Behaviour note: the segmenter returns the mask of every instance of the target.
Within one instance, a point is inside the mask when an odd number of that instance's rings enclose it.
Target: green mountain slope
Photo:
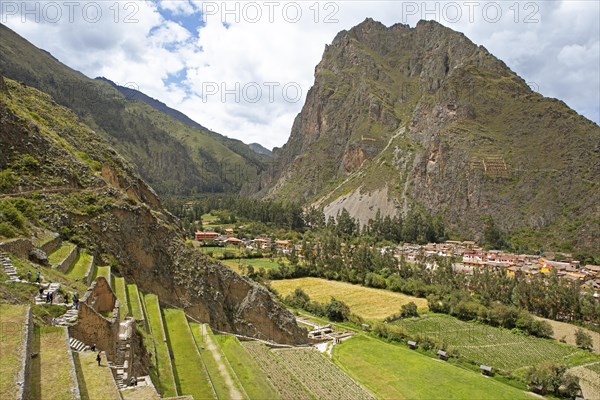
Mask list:
[[[523,80],[484,48],[476,45],[463,35],[434,22],[422,21],[414,28],[398,24],[388,28],[380,23],[368,19],[349,31],[342,31],[327,48],[315,72],[315,83],[308,93],[306,103],[294,123],[289,141],[275,154],[273,174],[263,174],[258,194],[271,198],[301,197],[308,203],[323,207],[327,215],[335,215],[343,207],[365,222],[380,209],[386,214],[401,214],[415,206],[442,215],[458,236],[481,238],[485,218],[492,217],[503,230],[515,233],[515,240],[536,249],[545,245],[564,249],[581,248],[600,253],[597,237],[600,233],[600,192],[597,179],[600,174],[600,127],[577,113],[558,100],[546,98],[532,91]]]
[[[103,80],[94,80],[62,64],[48,53],[35,47],[5,26],[0,25],[0,71],[7,77],[21,81],[48,93],[60,104],[70,108],[88,125],[109,140],[113,147],[132,162],[141,176],[162,195],[186,195],[205,192],[237,191],[245,181],[251,180],[264,169],[264,158],[256,154],[242,142],[224,137],[178,116],[173,109],[168,116],[167,110],[149,102],[148,97],[138,92],[140,100],[121,93],[113,84]]]
[[[97,256],[97,265],[111,265],[112,271],[137,284],[142,290],[159,295],[162,301],[185,309],[187,313],[219,330],[231,331],[253,336],[258,335],[286,343],[305,343],[305,332],[296,325],[293,315],[277,303],[266,289],[185,245],[185,237],[177,219],[163,209],[158,198],[150,187],[134,173],[134,168],[111,147],[106,140],[85,124],[70,110],[57,104],[50,96],[24,84],[4,79],[0,74],[0,242],[13,236],[42,239],[47,230],[57,232]]]

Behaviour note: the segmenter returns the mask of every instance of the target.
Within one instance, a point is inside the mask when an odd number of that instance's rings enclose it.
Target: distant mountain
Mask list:
[[[4,25],[0,25],[0,70],[4,75],[37,88],[50,94],[58,103],[74,110],[80,118],[110,142],[112,146],[135,165],[138,173],[159,193],[165,195],[190,195],[209,192],[236,192],[245,182],[253,180],[265,167],[265,157],[256,153],[241,141],[230,139],[208,130],[179,112],[137,91],[128,91],[106,80],[94,80],[62,64],[47,52],[37,48]]]
[[[344,207],[364,223],[379,210],[385,215],[405,214],[410,208],[422,209],[443,216],[456,236],[480,238],[490,216],[503,231],[514,233],[514,242],[538,249],[544,246],[567,250],[583,247],[600,255],[600,192],[598,180],[600,173],[600,127],[577,113],[559,100],[546,98],[530,89],[526,82],[481,46],[476,45],[463,35],[432,21],[420,21],[414,29],[399,23],[388,28],[370,18],[350,30],[340,32],[326,49],[315,71],[315,80],[300,114],[295,119],[288,142],[274,153],[273,168],[265,172],[254,189],[266,198],[303,199],[306,204],[324,208],[326,216],[335,215]]]
[[[260,154],[270,157],[273,155],[272,151],[264,147],[258,143],[252,143],[248,145],[254,152]]]

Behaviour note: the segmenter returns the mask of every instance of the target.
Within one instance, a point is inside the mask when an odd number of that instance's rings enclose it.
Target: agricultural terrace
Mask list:
[[[160,308],[157,295],[151,294],[145,294],[144,299],[147,318],[154,342],[157,366],[159,384],[157,388],[165,397],[172,397],[177,395],[176,388],[170,356],[166,341],[166,336],[164,330]]]
[[[31,394],[30,398],[34,400],[55,399],[75,399],[75,395],[71,391],[77,384],[72,377],[71,373],[72,367],[71,361],[69,357],[70,349],[66,341],[66,329],[60,327],[34,326],[34,334],[32,352],[39,355],[31,360]]]
[[[90,268],[93,257],[88,251],[83,249],[79,251],[76,261],[67,273],[68,276],[73,279],[83,279],[87,273]]]
[[[511,400],[536,398],[523,391],[493,379],[485,377],[476,372],[464,369],[448,363],[434,359],[397,344],[392,344],[360,334],[333,347],[333,361],[352,377],[370,390],[379,398],[390,399],[478,399]]]
[[[173,369],[177,381],[178,391],[183,395],[191,395],[196,399],[214,399],[214,393],[195,342],[187,322],[186,316],[182,310],[174,309],[163,309],[164,319],[169,344],[173,357]]]
[[[343,400],[374,399],[374,397],[315,349],[309,348],[301,348],[299,349],[286,349],[274,350],[274,354],[280,359],[283,365],[300,380],[305,387],[318,399],[338,399]]]
[[[16,383],[18,374],[21,369],[21,360],[23,348],[22,344],[25,336],[25,324],[27,317],[27,306],[21,305],[16,305],[0,304],[0,354],[1,358],[0,367],[0,399],[15,399],[17,394],[18,388]]]
[[[217,346],[215,345],[212,333],[206,324],[190,323],[189,325],[193,335],[194,339],[211,382],[219,399],[241,399],[243,397],[239,382],[235,379],[235,375]]]
[[[246,351],[235,336],[221,334],[223,335],[214,335],[214,339],[228,359],[236,375],[244,389],[250,399],[270,399],[275,400],[281,398],[275,390],[252,357]]]
[[[97,364],[95,352],[86,351],[84,352],[73,352],[80,392],[82,400],[94,400],[98,399],[109,400],[120,400],[119,390],[116,385],[109,367],[104,362],[100,368]]]
[[[291,279],[271,281],[271,286],[274,288],[283,296],[290,294],[297,288],[302,288],[309,296],[311,300],[323,303],[328,303],[332,296],[342,301],[347,304],[352,312],[366,319],[383,319],[393,314],[398,313],[402,305],[410,302],[414,302],[420,310],[427,309],[427,300],[403,294],[380,289],[369,288],[344,282],[333,281],[317,278],[308,277],[308,278]]]
[[[129,307],[127,297],[126,289],[125,278],[121,277],[117,277],[113,275],[113,290],[116,295],[120,305],[120,319],[123,320],[126,318],[129,313]]]
[[[137,285],[133,284],[126,284],[127,295],[129,300],[130,311],[133,317],[138,321],[144,320],[143,313],[141,304],[138,290]]]
[[[58,249],[53,252],[48,256],[48,260],[51,265],[56,264],[57,264],[63,261],[71,251],[75,248],[75,244],[64,242]]]
[[[109,284],[113,284],[111,282],[111,267],[109,266],[100,266],[96,267],[96,274],[94,278],[94,279],[101,276],[105,278]]]
[[[402,326],[410,335],[421,335],[429,337],[440,343],[446,343],[449,350],[456,349],[461,356],[477,363],[486,364],[505,371],[512,371],[522,367],[534,365],[547,360],[560,360],[572,366],[600,360],[598,356],[570,345],[560,343],[551,339],[544,339],[513,333],[509,330],[474,322],[465,322],[450,316],[433,314],[432,315],[396,321],[395,325]]]
[[[298,380],[288,373],[285,367],[277,361],[275,357],[264,344],[257,342],[243,342],[243,346],[259,366],[261,371],[267,376],[271,383],[279,393],[282,399],[287,400],[310,400],[311,396],[303,387]]]

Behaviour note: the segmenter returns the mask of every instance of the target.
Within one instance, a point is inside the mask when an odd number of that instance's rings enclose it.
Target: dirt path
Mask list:
[[[214,358],[218,364],[219,371],[229,389],[229,398],[236,400],[241,400],[245,399],[241,392],[236,388],[233,380],[223,361],[219,350],[212,340],[211,336],[207,334],[206,327],[205,323],[202,326],[202,335],[206,341],[206,347],[212,354]]]

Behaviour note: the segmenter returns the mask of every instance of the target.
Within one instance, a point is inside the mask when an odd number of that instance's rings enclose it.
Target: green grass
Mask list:
[[[88,271],[93,257],[86,249],[82,249],[79,253],[74,264],[67,273],[67,277],[68,276],[73,279],[83,279],[86,275]]]
[[[152,334],[154,342],[158,375],[158,383],[154,382],[158,390],[162,393],[164,397],[171,397],[177,395],[171,360],[165,337],[160,308],[157,295],[152,294],[147,294],[143,296],[147,315],[146,315]]]
[[[1,358],[0,367],[0,399],[15,399],[18,388],[16,383],[18,374],[21,369],[21,351],[23,350],[22,341],[25,335],[24,327],[27,315],[25,305],[16,305],[0,304],[0,354]]]
[[[508,372],[527,366],[535,365],[547,360],[559,360],[573,366],[600,360],[599,356],[570,345],[564,344],[551,339],[542,339],[529,336],[515,334],[508,330],[478,323],[462,321],[450,316],[434,314],[427,316],[396,321],[395,325],[402,326],[409,334],[428,336],[439,342],[447,343],[449,349],[455,349],[465,358],[476,363],[490,365],[498,369]]]
[[[276,259],[272,261],[268,258],[252,258],[250,259],[233,259],[223,260],[222,263],[239,273],[247,273],[247,266],[252,265],[255,271],[262,267],[266,270],[275,269],[279,269],[279,265]],[[286,258],[284,261],[285,264],[289,264]]]
[[[116,385],[111,372],[105,361],[98,367],[95,352],[73,352],[78,382],[82,400],[94,400],[98,399],[107,400],[120,400],[119,390]]]
[[[127,293],[129,300],[129,305],[130,311],[133,317],[138,321],[144,320],[142,308],[139,296],[137,285],[133,284],[127,284],[126,287]]]
[[[350,375],[374,393],[378,398],[393,399],[489,399],[499,400],[528,399],[534,398],[523,391],[473,371],[467,370],[448,363],[433,359],[400,345],[394,345],[361,335],[345,341],[333,348],[333,361]]]
[[[59,262],[63,261],[72,250],[75,246],[75,244],[65,242],[56,250],[48,256],[48,260],[51,265],[61,263]]]
[[[129,303],[127,297],[125,278],[113,276],[113,289],[119,301],[120,305],[120,319],[123,320],[126,318],[129,313]]]
[[[208,378],[205,374],[204,367],[200,356],[197,351],[195,342],[187,322],[185,314],[182,310],[174,309],[164,309],[163,311],[169,346],[172,352],[174,371],[180,394],[191,395],[197,400],[204,399],[213,399],[214,395]]]
[[[71,376],[71,363],[69,357],[70,350],[66,342],[65,329],[59,327],[35,326],[34,331],[34,339],[32,348],[32,352],[39,353],[37,357],[32,359],[31,368],[31,394],[30,398],[33,400],[58,399],[63,400],[75,398],[69,390],[76,385]]]
[[[226,369],[227,373],[232,380],[233,385],[241,392],[239,387],[239,383],[235,381],[235,376],[224,360],[220,362],[216,360],[208,346],[206,339],[202,334],[202,325],[197,323],[190,323],[190,328],[196,344],[216,392],[218,398],[230,398],[230,392],[228,384],[220,371],[220,365]],[[214,337],[207,326],[207,335],[211,335],[212,342],[216,345]]]
[[[111,267],[109,266],[97,266],[96,269],[94,279],[101,276],[105,278],[110,285],[111,283]]]
[[[229,361],[239,380],[250,399],[280,399],[279,395],[269,383],[266,377],[262,372],[254,360],[246,351],[235,336],[227,335],[214,335],[213,338],[217,342]]]

